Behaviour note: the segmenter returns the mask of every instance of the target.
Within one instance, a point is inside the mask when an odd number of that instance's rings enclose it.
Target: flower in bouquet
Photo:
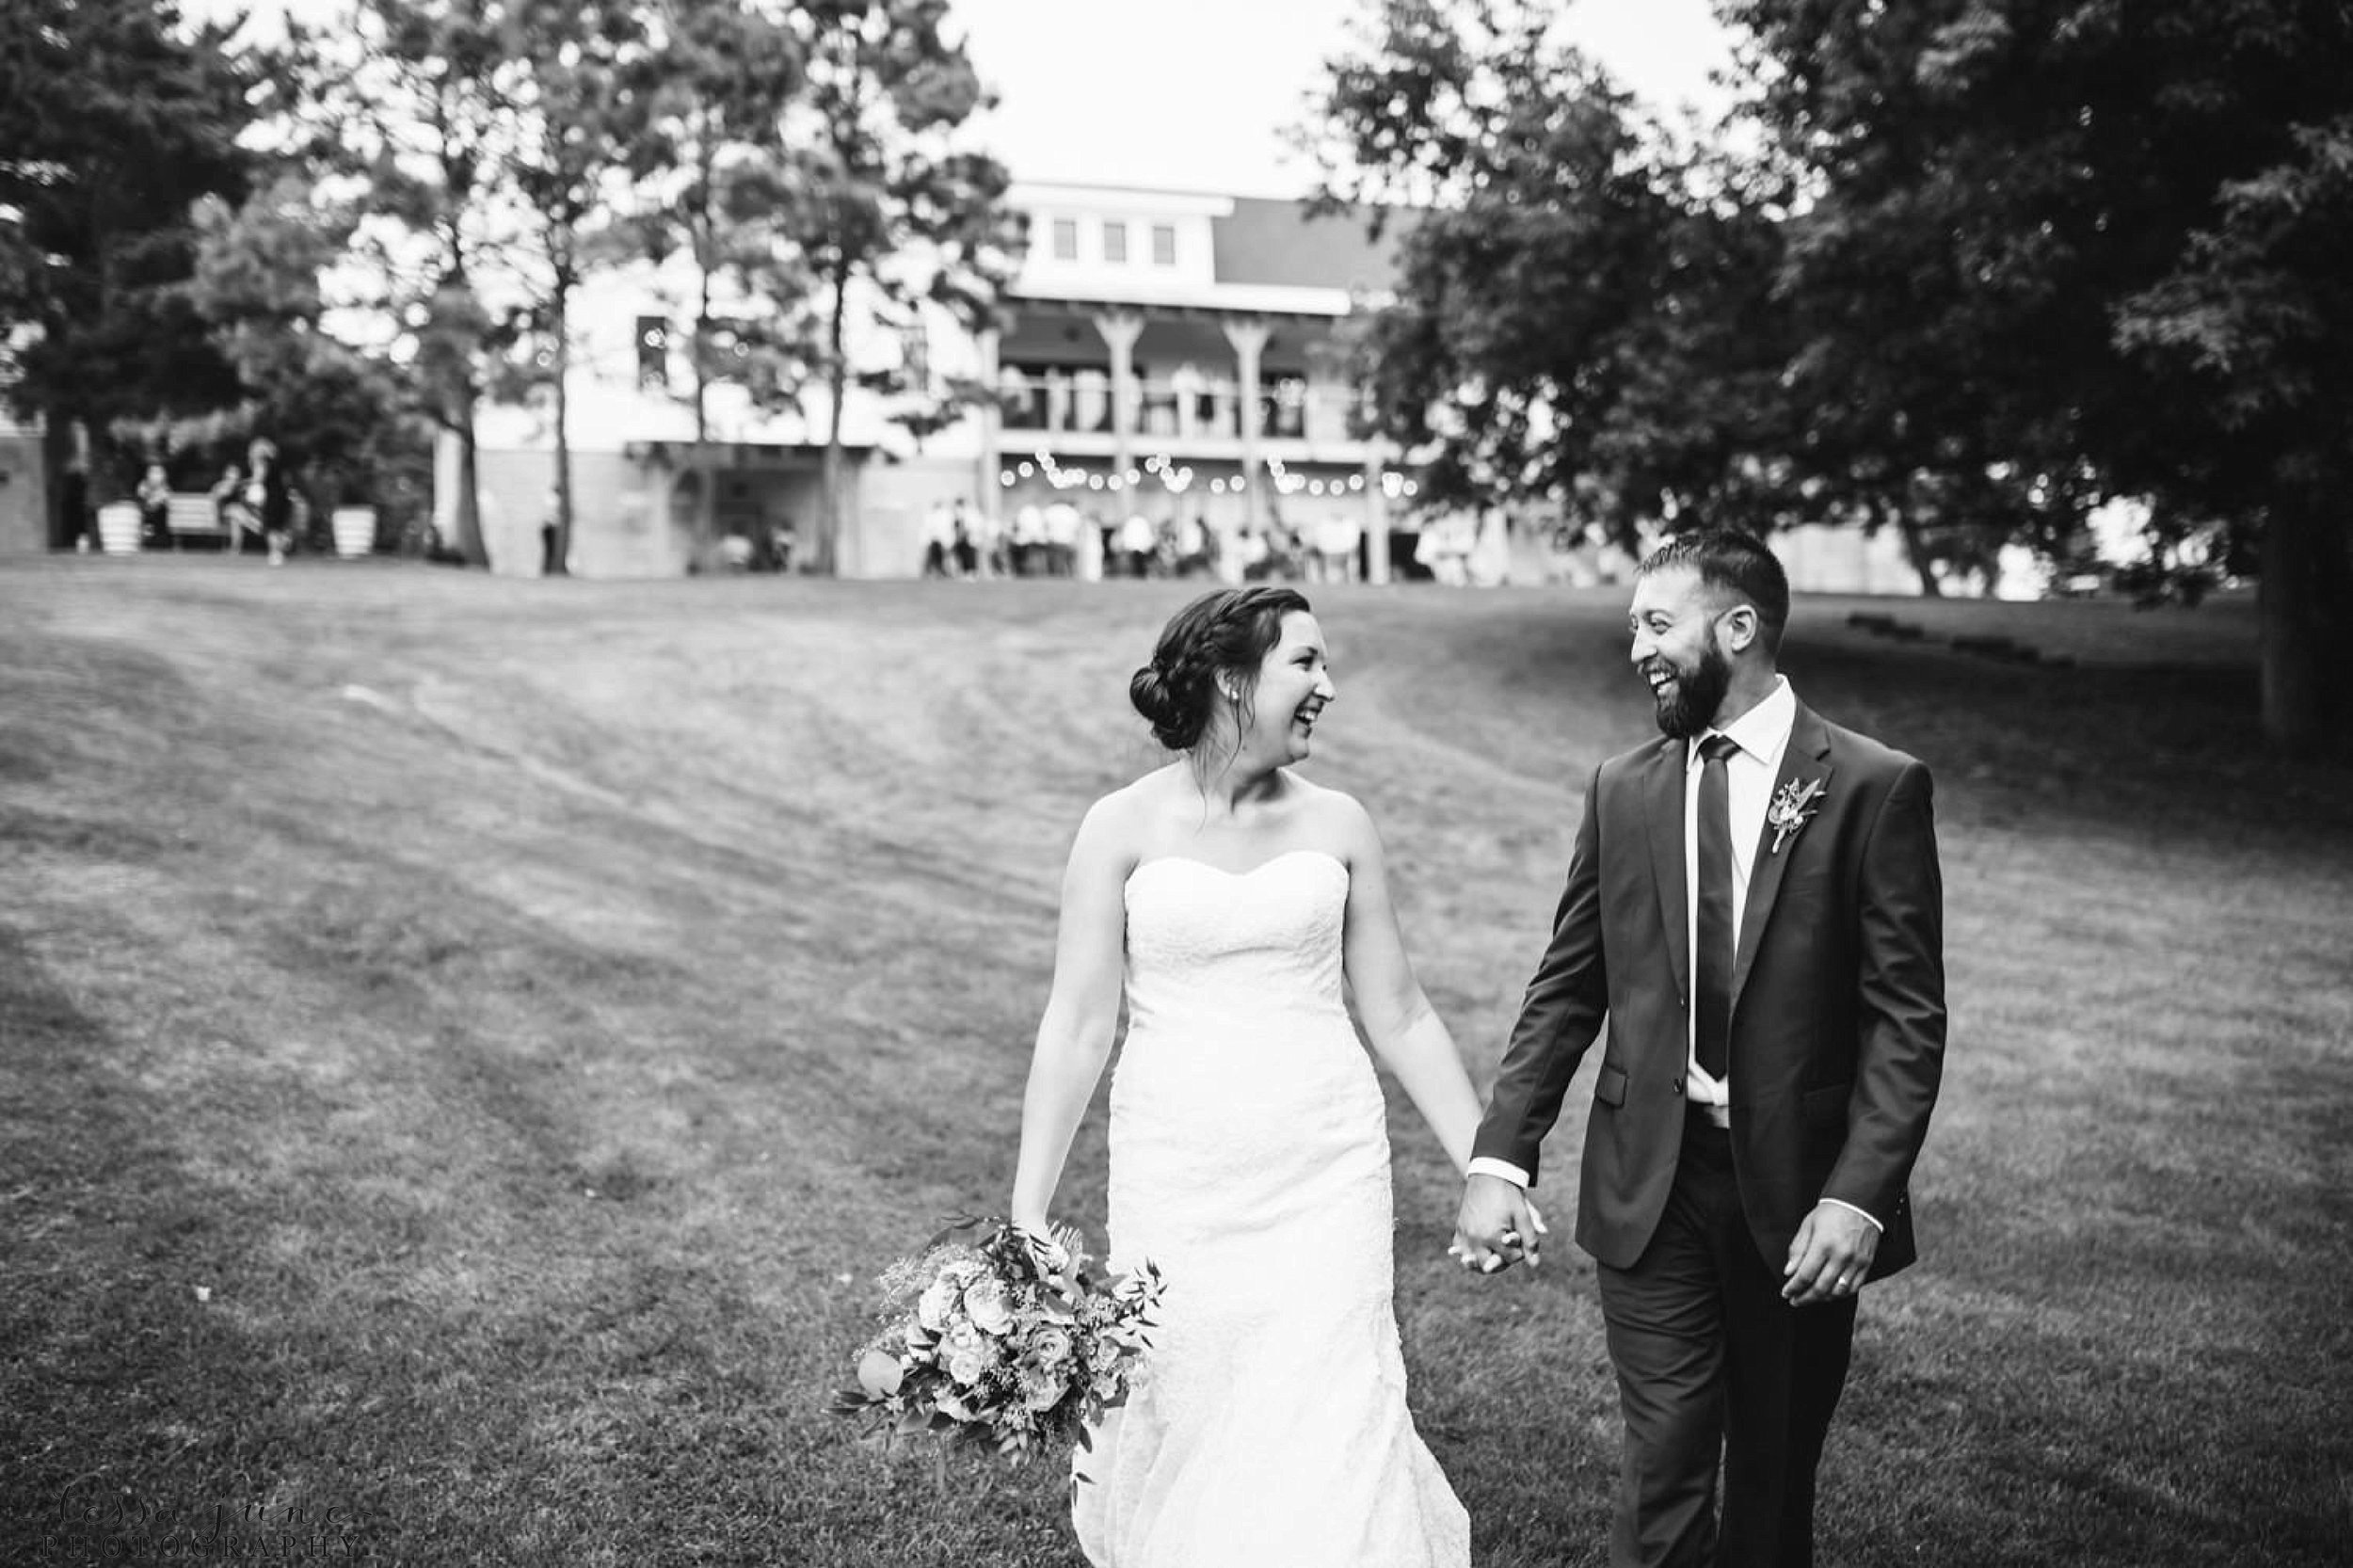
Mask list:
[[[952,1223],[917,1254],[884,1271],[880,1329],[856,1358],[857,1384],[838,1393],[831,1409],[893,1434],[935,1433],[952,1443],[985,1445],[1009,1455],[1028,1455],[1064,1442],[1085,1442],[1084,1429],[1140,1387],[1162,1281],[1150,1264],[1124,1277],[1096,1272],[1073,1229],[1038,1237],[996,1221],[966,1219]]]

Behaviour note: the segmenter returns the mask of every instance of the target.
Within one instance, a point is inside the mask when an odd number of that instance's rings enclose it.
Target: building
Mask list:
[[[1351,431],[1358,393],[1347,371],[1343,323],[1390,288],[1392,259],[1353,217],[1310,217],[1297,201],[1064,186],[1030,186],[1017,193],[1030,216],[1032,250],[1010,302],[1011,328],[983,345],[985,371],[1001,390],[998,407],[982,423],[978,461],[984,487],[993,478],[1000,509],[1067,494],[1087,513],[1115,520],[1138,512],[1157,521],[1192,518],[1228,542],[1249,529],[1306,536],[1337,514],[1349,518],[1373,544],[1371,574],[1385,577],[1389,503],[1409,493],[1411,480],[1387,465],[1387,448]]]
[[[43,553],[60,541],[52,540],[42,440],[38,426],[21,425],[0,416],[0,555]]]
[[[921,569],[923,518],[935,505],[961,501],[975,522],[1001,528],[1025,504],[1065,498],[1105,528],[1140,513],[1157,523],[1194,520],[1228,543],[1247,530],[1305,533],[1338,517],[1362,528],[1372,574],[1385,575],[1389,508],[1412,488],[1380,445],[1350,432],[1355,392],[1343,368],[1342,325],[1389,286],[1388,252],[1349,217],[1310,218],[1301,202],[1096,186],[1030,184],[1010,193],[1031,220],[1031,250],[1005,301],[1003,328],[971,338],[938,315],[899,333],[861,321],[853,360],[909,366],[932,381],[976,380],[1001,394],[920,441],[893,424],[879,398],[855,390],[843,414],[853,495],[836,569],[845,577],[905,577]],[[823,441],[830,412],[821,388],[784,411],[756,409],[739,387],[718,385],[705,404],[709,440],[696,441],[681,332],[694,280],[674,269],[616,272],[584,287],[574,313],[584,329],[569,390],[575,514],[569,569],[586,576],[668,576],[753,558],[810,560],[815,552]],[[553,488],[552,416],[539,406],[487,408],[478,423],[478,470],[485,540],[495,570],[536,573]],[[445,441],[438,508],[448,534],[456,464]]]

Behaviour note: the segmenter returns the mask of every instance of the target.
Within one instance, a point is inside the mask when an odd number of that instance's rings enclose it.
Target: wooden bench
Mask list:
[[[208,542],[216,546],[233,549],[238,542],[220,517],[219,509],[210,493],[176,493],[168,498],[166,526],[175,548],[183,548],[189,541]]]

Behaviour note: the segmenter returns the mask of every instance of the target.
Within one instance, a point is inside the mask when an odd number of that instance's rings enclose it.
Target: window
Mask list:
[[[665,318],[658,316],[639,316],[636,321],[634,341],[639,387],[644,390],[666,391],[668,386],[669,326]]]
[[[1176,232],[1174,225],[1157,224],[1152,227],[1152,261],[1156,265],[1172,266],[1176,264]]]
[[[1122,264],[1128,262],[1128,228],[1124,222],[1108,222],[1104,223],[1102,234],[1103,258],[1106,263]]]
[[[1075,261],[1078,257],[1078,224],[1074,218],[1055,218],[1052,222],[1052,254],[1057,261]]]

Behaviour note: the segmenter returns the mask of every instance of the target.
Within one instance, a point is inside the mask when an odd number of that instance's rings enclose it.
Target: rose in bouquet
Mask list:
[[[835,1415],[867,1417],[876,1430],[894,1434],[936,1433],[954,1444],[984,1445],[1021,1458],[1071,1442],[1084,1446],[1086,1425],[1123,1402],[1139,1384],[1163,1281],[1152,1265],[1124,1276],[1097,1273],[1070,1227],[1041,1238],[995,1220],[961,1219],[883,1273],[882,1327],[858,1356],[856,1386],[840,1391],[831,1407]]]

